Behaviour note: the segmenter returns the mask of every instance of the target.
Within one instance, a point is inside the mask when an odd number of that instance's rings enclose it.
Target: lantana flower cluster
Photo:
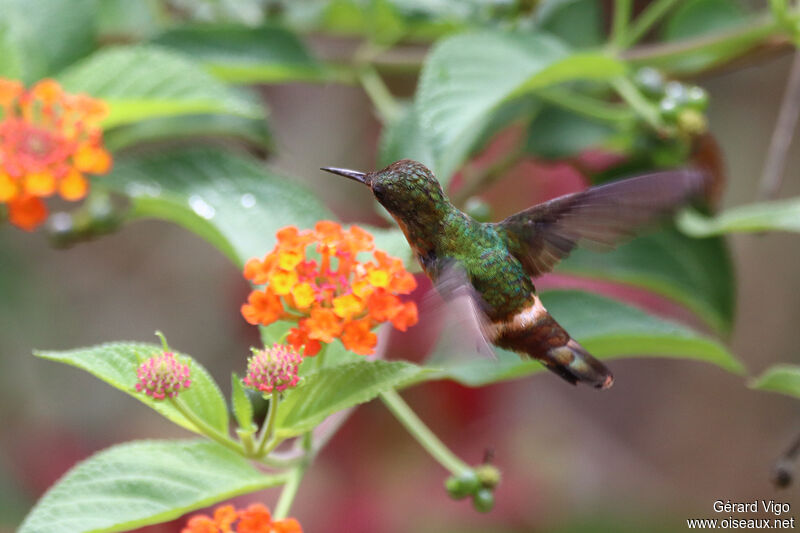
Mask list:
[[[252,291],[240,311],[249,324],[268,325],[279,320],[295,321],[297,325],[290,330],[286,341],[307,356],[317,355],[323,343],[329,343],[338,337],[347,349],[362,355],[372,354],[378,340],[372,329],[384,322],[391,322],[395,328],[404,331],[418,321],[416,303],[402,300],[397,296],[410,294],[416,287],[416,280],[404,267],[402,261],[374,248],[372,234],[355,225],[346,230],[334,221],[319,221],[312,230],[298,230],[294,225],[278,230],[275,248],[262,259],[250,259],[244,267],[244,276],[254,284],[266,287]],[[372,261],[359,262],[358,255],[372,251]],[[320,260],[309,258],[308,250],[316,250]]]
[[[135,386],[137,391],[142,392],[156,400],[163,400],[167,398],[174,398],[181,391],[186,389],[191,385],[190,374],[190,366],[179,361],[172,352],[166,351],[149,358],[140,364],[137,370],[137,382]]]
[[[204,515],[196,515],[190,518],[180,533],[302,533],[302,527],[296,519],[290,518],[279,520],[273,520],[269,509],[263,505],[258,503],[249,505],[246,509],[237,510],[231,505],[226,505],[216,508],[212,516]]]
[[[280,392],[297,385],[299,380],[299,366],[302,361],[302,355],[291,346],[281,345],[276,343],[271,348],[255,351],[248,361],[248,369],[247,374],[243,381],[248,386],[259,390],[265,393]]]
[[[28,90],[18,81],[0,78],[0,204],[7,204],[9,220],[15,225],[30,232],[47,219],[48,210],[42,199],[57,194],[67,201],[77,201],[86,195],[89,187],[86,174],[106,174],[112,166],[112,158],[104,147],[100,122],[108,115],[108,107],[104,102],[82,94],[70,94],[64,91],[58,83],[50,79],[41,80]]]

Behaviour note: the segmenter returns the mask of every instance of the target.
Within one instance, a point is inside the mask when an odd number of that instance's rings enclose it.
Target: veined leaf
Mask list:
[[[67,533],[128,531],[142,526],[171,520],[191,511],[225,499],[284,483],[285,476],[264,474],[239,455],[207,440],[175,440],[171,441],[136,441],[115,446],[96,454],[75,466],[44,494],[20,526],[19,533]]]
[[[285,400],[280,404],[276,422],[276,432],[279,436],[288,437],[300,434],[313,428],[328,416],[342,410],[371,400],[383,391],[406,385],[423,379],[426,374],[432,374],[432,371],[407,362],[368,361],[363,359],[356,362],[341,364],[308,374],[300,386],[287,394]]]
[[[186,54],[202,64],[213,75],[223,80],[240,83],[275,83],[291,81],[313,81],[323,79],[326,74],[322,65],[311,54],[305,45],[294,33],[281,26],[267,26],[256,28],[247,28],[240,26],[205,25],[180,27],[171,30],[154,39],[156,43]]]
[[[45,77],[50,76],[67,65],[91,52],[96,45],[96,34],[95,19],[97,7],[97,0],[0,0],[0,75],[12,78],[20,78],[29,84]]]
[[[302,228],[311,228],[318,219],[333,218],[329,211],[305,188],[289,179],[275,174],[251,160],[222,150],[186,148],[175,151],[118,159],[110,176],[96,181],[96,186],[102,186],[130,196],[134,203],[134,216],[139,217],[158,218],[176,223],[196,233],[216,246],[240,266],[249,258],[262,256],[272,248],[277,230],[292,223]]]
[[[59,79],[68,91],[75,92],[84,92],[106,101],[111,107],[111,114],[104,122],[105,128],[152,118],[185,114],[228,114],[259,119],[263,114],[262,107],[252,99],[220,82],[204,71],[201,66],[182,54],[157,46],[120,46],[101,50],[61,74]]]
[[[796,365],[777,365],[769,368],[750,385],[751,388],[767,391],[780,393],[800,398],[800,366]]]
[[[550,312],[568,332],[590,352],[600,359],[644,355],[687,359],[709,362],[733,373],[743,373],[744,369],[741,363],[721,344],[684,326],[649,315],[637,309],[609,299],[588,293],[576,291],[546,291],[541,298]],[[448,347],[440,345],[426,366],[439,370],[440,374],[434,375],[433,379],[448,378],[470,386],[479,386],[499,381],[520,378],[545,369],[538,361],[521,359],[517,354],[497,349],[498,360],[484,359],[477,355],[468,361],[454,362],[448,354]]]
[[[136,391],[135,386],[137,379],[136,371],[140,363],[150,357],[163,351],[161,346],[143,343],[125,343],[119,342],[65,351],[35,351],[34,355],[47,359],[64,363],[83,369],[114,387],[132,396],[155,410],[173,422],[193,432],[202,433],[199,429],[168,401],[156,401],[144,394]],[[180,400],[199,418],[222,433],[228,434],[228,413],[226,404],[218,386],[204,368],[189,356],[174,352],[181,362],[190,364],[191,387],[180,393]]]
[[[446,39],[433,49],[423,69],[419,83],[416,104],[422,125],[429,133],[434,159],[434,170],[440,180],[445,184],[465,159],[492,113],[502,102],[528,92],[563,82],[584,79],[608,79],[624,74],[625,66],[620,61],[600,53],[572,54],[560,41],[542,34],[512,34],[496,32],[483,32],[459,35]]]
[[[747,233],[771,231],[783,231],[800,232],[800,197],[790,199],[759,203],[731,208],[713,217],[707,217],[695,211],[685,210],[681,212],[677,220],[679,228],[687,234],[697,237],[702,237],[730,233]]]
[[[726,334],[731,330],[734,315],[735,287],[731,263],[724,241],[720,238],[698,239],[689,238],[671,227],[661,231],[642,236],[610,252],[600,253],[578,248],[557,267],[557,272],[577,275],[589,278],[620,282],[643,288],[674,301],[690,309],[718,332]]]

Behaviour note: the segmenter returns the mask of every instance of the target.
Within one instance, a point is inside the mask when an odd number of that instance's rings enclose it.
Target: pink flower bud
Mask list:
[[[168,397],[175,397],[181,390],[190,387],[190,365],[181,363],[177,360],[172,352],[162,352],[161,354],[153,356],[142,363],[137,370],[138,383],[136,385],[136,390],[142,392],[156,400],[163,400]]]
[[[298,373],[298,368],[302,360],[302,356],[290,346],[275,343],[272,347],[257,351],[248,361],[248,369],[247,374],[243,381],[248,386],[259,390],[265,393],[270,393],[274,390],[280,391],[296,386],[299,380]]]

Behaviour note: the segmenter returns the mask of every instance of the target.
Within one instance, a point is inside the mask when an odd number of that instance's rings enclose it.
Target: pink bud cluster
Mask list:
[[[259,390],[265,393],[270,393],[274,390],[280,391],[296,386],[299,380],[298,373],[298,368],[302,360],[301,354],[289,346],[275,343],[272,347],[257,351],[248,361],[248,369],[247,374],[243,381],[248,386]]]
[[[136,385],[136,390],[142,392],[156,400],[163,400],[168,397],[175,397],[181,390],[189,387],[191,383],[190,377],[190,368],[188,364],[180,363],[172,352],[162,352],[161,354],[153,356],[142,363],[137,370],[138,383]]]

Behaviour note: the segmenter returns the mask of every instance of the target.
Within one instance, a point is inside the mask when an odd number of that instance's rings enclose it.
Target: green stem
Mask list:
[[[305,461],[295,467],[289,474],[287,481],[280,495],[273,514],[275,519],[279,520],[287,518],[291,506],[296,495],[301,481],[308,465]]]
[[[357,75],[362,87],[374,105],[383,123],[388,123],[395,119],[401,113],[401,107],[391,93],[374,67],[370,65],[365,65],[358,69]]]
[[[279,400],[279,391],[273,391],[270,398],[267,417],[262,427],[261,432],[258,438],[258,445],[255,453],[256,457],[264,455],[276,447],[277,443],[269,442],[272,446],[267,451],[267,440],[274,441],[273,436],[275,422],[277,415]]]
[[[587,117],[610,122],[625,122],[630,121],[636,117],[628,107],[615,104],[611,104],[595,98],[590,97],[563,87],[552,89],[544,89],[537,91],[536,95],[546,102]]]
[[[635,66],[643,65],[668,66],[670,62],[679,60],[684,57],[710,52],[719,49],[742,49],[763,40],[780,32],[781,24],[772,17],[768,16],[737,28],[707,36],[696,37],[674,42],[639,47],[623,52],[620,57]]]
[[[650,102],[628,78],[623,77],[619,77],[612,80],[611,84],[618,93],[629,106],[649,124],[655,129],[659,131],[664,131],[665,127],[657,108]]]
[[[241,445],[208,424],[191,411],[179,397],[169,398],[170,403],[187,419],[195,425],[205,435],[216,442],[238,453],[243,453],[243,449]]]
[[[679,1],[677,0],[653,0],[648,6],[633,22],[627,32],[618,42],[620,48],[624,49],[629,47],[636,43]]]
[[[391,390],[381,393],[381,399],[389,409],[414,438],[444,467],[454,475],[458,475],[470,470],[469,466],[445,446],[438,438],[421,420],[395,390]]]
[[[632,4],[631,0],[614,0],[614,7],[610,43],[614,47],[618,47],[624,38],[627,31],[630,20],[632,8]]]

